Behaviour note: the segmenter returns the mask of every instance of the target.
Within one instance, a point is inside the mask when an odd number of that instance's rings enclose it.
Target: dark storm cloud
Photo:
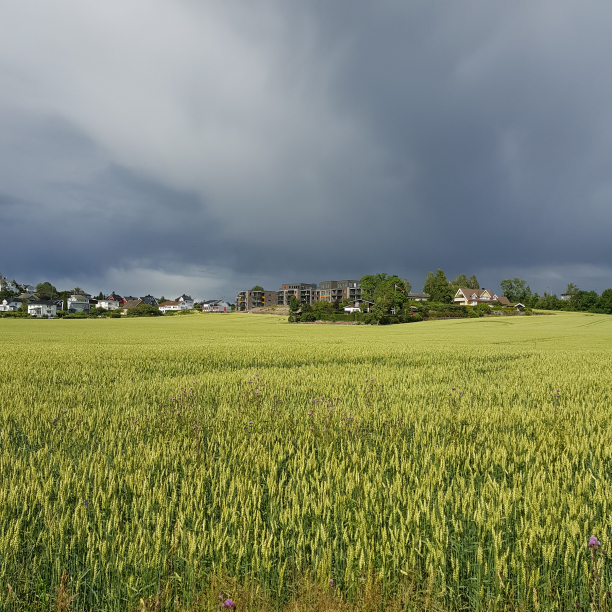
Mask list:
[[[535,290],[562,290],[568,281],[599,290],[612,285],[608,231],[612,217],[612,86],[607,64],[612,48],[608,30],[612,9],[607,3],[531,2],[396,3],[328,2],[177,2],[136,0],[132,3],[107,2],[97,7],[39,1],[37,12],[15,4],[0,24],[0,220],[3,230],[2,272],[33,282],[46,278],[110,290],[168,292],[183,287],[201,297],[232,296],[237,288],[258,283],[273,288],[286,279],[317,282],[327,278],[352,277],[383,270],[407,276],[418,289],[428,270],[442,267],[450,275],[475,272],[487,287],[515,274],[525,277]]]

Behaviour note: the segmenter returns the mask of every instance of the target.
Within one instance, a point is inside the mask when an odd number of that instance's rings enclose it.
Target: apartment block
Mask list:
[[[299,300],[301,304],[312,304],[319,299],[317,285],[308,283],[287,283],[282,285],[282,288],[277,293],[278,305],[289,305],[291,300],[291,296],[295,296]]]
[[[278,304],[278,291],[255,291],[249,290],[239,292],[236,298],[236,311],[241,311],[243,312],[252,310],[254,308],[265,307]]]
[[[350,301],[361,299],[361,289],[359,281],[347,279],[338,281],[323,281],[319,284],[318,297],[321,301],[327,301],[333,303],[339,303],[346,299]]]

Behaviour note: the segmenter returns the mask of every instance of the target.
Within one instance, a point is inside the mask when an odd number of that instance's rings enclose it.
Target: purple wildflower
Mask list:
[[[332,585],[333,585],[334,581],[333,579],[329,579],[329,584]]]
[[[595,536],[591,536],[589,540],[588,546],[592,548],[596,548],[597,546],[601,545],[601,542]]]
[[[222,605],[222,607],[229,608],[234,608],[236,604],[230,599],[228,597]]]
[[[249,425],[253,425],[255,423],[252,421],[253,420],[249,421]]]

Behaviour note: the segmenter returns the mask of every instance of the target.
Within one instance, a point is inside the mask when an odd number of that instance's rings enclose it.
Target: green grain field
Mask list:
[[[607,610],[612,571],[607,562],[612,536],[612,316],[576,314],[453,320],[389,326],[290,325],[282,317],[214,314],[143,319],[51,320],[0,320],[0,608],[8,610],[56,610],[61,575],[66,569],[74,610],[220,610],[219,595],[233,598],[239,610],[289,607],[298,600],[305,581],[334,609],[342,609],[375,589],[381,609],[510,610]],[[596,549],[586,547],[591,535],[602,541]]]

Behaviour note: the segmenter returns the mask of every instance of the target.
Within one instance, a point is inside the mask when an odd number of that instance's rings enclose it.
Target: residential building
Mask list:
[[[428,301],[430,295],[425,293],[408,293],[407,296],[408,300],[417,301]]]
[[[317,299],[329,302],[336,304],[342,302],[344,299],[353,300],[361,298],[361,288],[359,280],[350,280],[331,281],[324,281],[319,284],[319,288],[317,294]]]
[[[277,303],[280,305],[290,305],[292,295],[302,304],[313,304],[318,298],[317,285],[308,283],[288,283],[282,285],[282,287],[277,293]]]
[[[202,303],[202,312],[220,312],[227,313],[231,312],[231,306],[227,302],[220,300],[207,300]]]
[[[9,299],[4,299],[0,305],[0,312],[6,312],[17,311],[22,304],[22,300],[15,298],[11,298]]]
[[[191,296],[188,296],[184,294],[178,298],[174,301],[180,302],[185,304],[185,309],[192,309],[194,306],[194,301]]]
[[[244,312],[252,310],[254,308],[258,308],[270,306],[278,304],[278,291],[256,291],[248,290],[239,292],[236,298],[236,310]]]
[[[13,292],[17,292],[18,288],[15,282],[9,280],[1,274],[0,275],[0,291],[8,290],[9,291]]]
[[[36,288],[34,285],[26,284],[22,286],[24,292],[28,292],[26,293],[33,295],[35,292],[36,294]]]
[[[152,306],[157,306],[158,304],[158,300],[150,294],[139,299],[145,304]]]
[[[107,310],[114,310],[120,308],[126,302],[124,298],[114,293],[101,300],[98,300],[98,307]]]
[[[363,310],[366,312],[370,312],[372,307],[374,306],[374,302],[366,300],[357,299],[349,302],[347,306],[345,306],[343,310],[347,313],[358,312],[362,311],[362,305],[364,306]]]
[[[143,303],[141,299],[137,298],[134,298],[136,299],[128,300],[122,307],[123,312],[122,314],[126,315],[129,309],[135,308],[138,306]]]
[[[459,288],[456,293],[454,299],[454,303],[462,305],[469,305],[474,306],[483,303],[491,304],[499,300],[498,296],[492,291],[484,289]]]
[[[57,313],[57,306],[53,301],[49,300],[38,300],[28,304],[28,314],[32,316],[40,318],[45,317],[55,317]]]
[[[188,308],[185,302],[173,301],[166,301],[158,305],[159,310],[165,314],[166,312],[171,311],[178,311],[187,310]]]
[[[89,299],[86,294],[78,293],[74,293],[67,298],[67,312],[72,313],[82,312],[89,313],[90,308]]]
[[[18,299],[22,301],[26,301],[30,302],[36,300],[35,296],[26,292],[21,292],[17,297]]]
[[[559,299],[564,301],[568,301],[572,299],[572,295],[568,294],[561,294]]]

